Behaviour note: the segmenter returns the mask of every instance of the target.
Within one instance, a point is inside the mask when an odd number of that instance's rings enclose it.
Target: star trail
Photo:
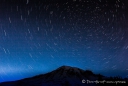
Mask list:
[[[56,0],[1,0],[0,3],[0,82],[7,81],[11,81],[20,79],[49,72],[63,65],[74,66],[86,70],[88,69],[93,71],[95,73],[99,73],[108,76],[115,76],[128,77],[128,17],[128,6],[127,8],[128,0],[62,0],[64,1]]]

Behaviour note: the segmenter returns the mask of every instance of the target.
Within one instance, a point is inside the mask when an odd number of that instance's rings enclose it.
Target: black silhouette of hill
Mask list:
[[[38,75],[33,77],[27,78],[21,80],[9,82],[6,82],[0,83],[0,86],[111,86],[109,85],[116,86],[128,86],[127,82],[125,81],[128,81],[128,79],[123,79],[120,77],[106,77],[102,75],[99,74],[95,74],[91,71],[89,70],[85,70],[87,71],[74,67],[67,66],[63,66],[53,71],[46,74]],[[116,85],[115,81],[117,82],[118,80],[118,82]],[[98,81],[103,81],[101,82]],[[103,83],[104,80],[104,85]],[[110,81],[108,82],[105,81]]]

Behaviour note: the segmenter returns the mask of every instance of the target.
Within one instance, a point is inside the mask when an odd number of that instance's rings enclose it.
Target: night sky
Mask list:
[[[0,0],[0,82],[20,79],[46,73],[51,71],[63,65],[74,66],[85,70],[89,69],[95,73],[99,73],[108,76],[116,76],[118,75],[122,77],[128,77],[128,5],[128,0]]]

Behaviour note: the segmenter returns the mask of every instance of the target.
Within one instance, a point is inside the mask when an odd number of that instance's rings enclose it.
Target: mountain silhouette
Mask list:
[[[0,86],[111,86],[109,85],[115,86],[113,85],[118,86],[128,86],[127,82],[128,80],[128,79],[122,79],[119,77],[106,77],[102,75],[98,74],[94,74],[92,71],[88,70],[85,70],[87,71],[74,67],[66,66],[62,66],[57,69],[53,71],[46,74],[38,75],[33,77],[27,78],[20,80],[15,81],[7,82],[0,83]],[[112,81],[115,82],[113,81],[125,81],[125,83],[119,83],[119,82],[116,84],[117,83],[112,83]],[[103,82],[105,83],[101,82],[100,83],[97,81],[111,81],[111,83],[109,82],[110,83]]]

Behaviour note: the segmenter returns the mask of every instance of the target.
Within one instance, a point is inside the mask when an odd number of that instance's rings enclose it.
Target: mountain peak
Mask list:
[[[112,78],[103,77],[105,76],[93,74],[94,73],[90,70],[87,70],[85,71],[81,69],[76,67],[67,66],[63,65],[65,66],[62,66],[55,70],[46,74],[36,76],[20,80],[12,82],[10,82],[0,83],[0,86],[20,86],[18,85],[27,86],[38,86],[36,85],[41,86],[77,86],[75,85],[82,86],[88,86],[88,84],[86,83],[82,83],[82,80],[93,80],[91,81],[100,80],[98,79],[103,80],[108,80]],[[97,84],[93,83],[89,85],[93,86],[97,86]],[[127,84],[126,86],[128,86]]]
[[[59,66],[58,70],[69,71],[76,71],[74,72],[85,71],[76,67],[73,67],[64,65],[60,67]]]
[[[68,67],[71,68],[71,66],[64,65],[59,68],[64,68]]]
[[[65,69],[69,69],[74,67],[64,65],[59,68]]]

